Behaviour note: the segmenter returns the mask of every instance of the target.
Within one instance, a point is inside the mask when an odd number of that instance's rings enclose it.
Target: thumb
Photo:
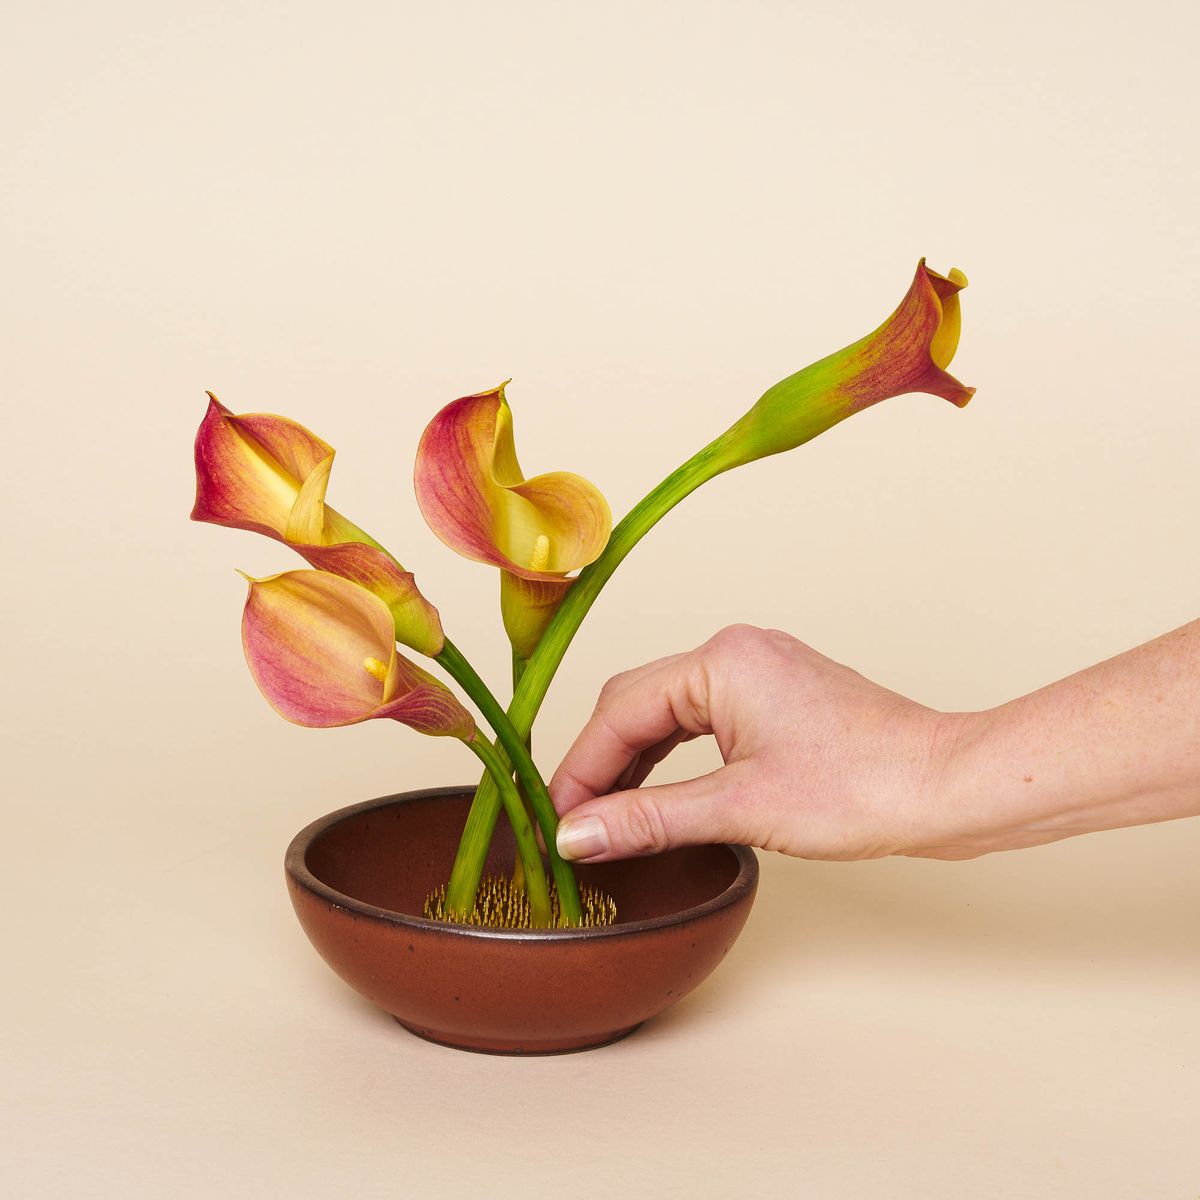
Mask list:
[[[586,801],[571,809],[558,826],[556,842],[559,853],[569,861],[599,862],[658,853],[680,846],[724,842],[749,844],[752,840],[739,797],[743,792],[744,764],[731,764],[707,775],[688,781],[622,791]]]

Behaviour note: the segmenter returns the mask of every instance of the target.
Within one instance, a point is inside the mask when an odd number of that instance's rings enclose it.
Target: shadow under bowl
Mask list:
[[[454,787],[414,791],[357,804],[322,817],[298,833],[287,850],[285,866],[291,900],[304,931],[325,961],[344,981],[420,1037],[457,1048],[504,1054],[546,1054],[594,1048],[622,1037],[693,990],[723,959],[746,922],[757,887],[758,863],[752,849],[730,845],[689,846],[648,858],[576,867],[581,882],[604,889],[616,900],[619,922],[607,928],[505,931],[431,921],[421,916],[425,897],[446,881],[470,805],[472,788]],[[515,850],[510,828],[500,820],[484,873],[511,873]]]

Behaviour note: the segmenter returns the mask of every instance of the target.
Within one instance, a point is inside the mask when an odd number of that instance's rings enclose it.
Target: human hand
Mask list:
[[[549,788],[561,818],[557,845],[565,858],[595,862],[653,853],[681,845],[723,841],[746,844],[807,858],[850,860],[920,852],[931,795],[938,778],[947,717],[873,683],[783,632],[733,625],[690,653],[674,655],[613,677],[604,687],[595,711],[556,771]],[[726,765],[698,779],[647,788],[639,786],[677,744],[703,734],[714,734]]]

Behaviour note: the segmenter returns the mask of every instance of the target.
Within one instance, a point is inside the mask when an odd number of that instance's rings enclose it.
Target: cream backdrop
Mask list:
[[[506,666],[492,574],[443,550],[417,514],[409,485],[416,438],[438,406],[507,378],[526,470],[574,469],[601,485],[618,513],[783,375],[867,332],[900,300],[919,255],[971,277],[956,373],[979,392],[966,411],[920,395],[887,402],[802,449],[715,481],[669,518],[625,565],[578,638],[540,722],[536,749],[550,770],[611,672],[697,643],[734,620],[783,627],[891,687],[942,708],[984,708],[1200,616],[1195,332],[1200,314],[1196,68],[1200,22],[1191,3],[933,3],[287,4],[49,3],[11,10],[2,34],[5,688],[3,1089],[7,1114],[0,1173],[13,1197],[542,1195],[1192,1197],[1199,1191],[1200,820],[1126,831],[970,863],[803,864],[764,856],[761,897],[741,943],[708,985],[627,1042],[586,1056],[524,1061],[461,1055],[410,1038],[343,988],[305,944],[287,905],[280,860],[291,834],[321,812],[388,791],[472,779],[473,762],[455,746],[382,724],[320,734],[287,726],[259,699],[240,656],[241,568],[262,575],[294,564],[280,545],[189,522],[192,439],[209,387],[236,411],[277,410],[308,424],[339,449],[330,498],[412,565],[458,642],[498,682]],[[715,750],[703,743],[676,755],[661,778],[711,769]]]

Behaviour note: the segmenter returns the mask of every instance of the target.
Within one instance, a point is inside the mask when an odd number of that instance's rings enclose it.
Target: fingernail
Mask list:
[[[563,821],[558,828],[556,838],[557,849],[563,858],[572,861],[588,858],[604,853],[608,848],[608,837],[603,822],[596,816],[585,816],[574,820]]]

